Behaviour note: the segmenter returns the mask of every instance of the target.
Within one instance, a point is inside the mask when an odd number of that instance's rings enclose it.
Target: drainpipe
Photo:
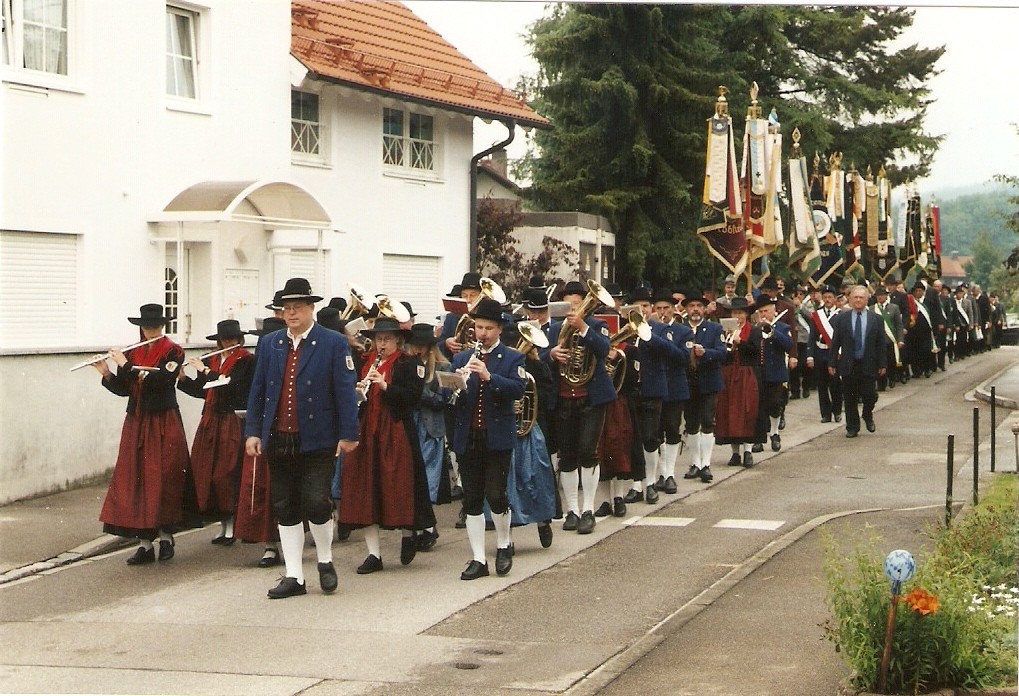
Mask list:
[[[470,224],[469,247],[469,262],[468,269],[474,272],[478,271],[477,232],[477,165],[480,160],[512,143],[515,136],[515,120],[501,121],[508,130],[508,135],[507,139],[490,147],[476,154],[470,160]]]

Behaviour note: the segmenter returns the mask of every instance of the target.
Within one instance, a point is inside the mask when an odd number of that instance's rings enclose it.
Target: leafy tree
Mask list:
[[[943,253],[950,253],[956,251],[963,255],[970,255],[978,233],[983,230],[989,233],[991,241],[998,247],[1007,248],[1015,243],[1015,233],[1008,228],[1006,221],[1008,206],[1008,192],[1004,189],[997,188],[977,193],[964,195],[949,199],[939,199]]]
[[[519,298],[532,276],[548,277],[550,273],[564,267],[570,269],[576,268],[578,251],[566,243],[547,236],[543,237],[542,250],[537,254],[529,255],[516,248],[520,241],[512,232],[524,220],[519,201],[500,201],[487,197],[479,200],[477,206],[479,271],[499,284],[509,298]]]
[[[1014,233],[1019,234],[1019,194],[1014,194],[1008,198],[1008,204],[1014,208],[1004,214],[1005,222],[1006,226]],[[1019,191],[1019,176],[1013,175],[998,175],[994,177],[998,182],[1006,184],[1015,191]],[[1004,263],[1010,270],[1015,271],[1019,268],[1019,246],[1015,246]],[[1017,132],[1019,134],[1019,126],[1016,126]]]
[[[1004,254],[1001,248],[995,245],[986,229],[982,229],[978,234],[972,246],[972,260],[965,265],[967,276],[972,283],[976,283],[986,290],[991,274],[1002,262]]]
[[[672,284],[679,278],[692,287],[718,281],[709,276],[711,265],[695,230],[704,173],[706,119],[712,114],[717,84],[730,87],[730,109],[737,132],[741,132],[750,79],[759,82],[764,109],[776,108],[786,136],[798,125],[808,150],[842,150],[846,163],[885,165],[894,184],[926,174],[941,137],[924,133],[922,123],[930,99],[927,83],[944,48],[926,49],[911,46],[893,51],[888,47],[912,22],[912,10],[875,7],[809,7],[606,4],[555,4],[549,15],[532,25],[530,42],[541,71],[531,88],[537,109],[552,120],[555,129],[535,134],[537,153],[524,164],[533,185],[527,194],[542,208],[557,210],[580,210],[604,215],[612,222],[620,255],[619,280],[626,285],[644,277],[656,284]],[[908,157],[917,160],[910,166],[892,164]]]

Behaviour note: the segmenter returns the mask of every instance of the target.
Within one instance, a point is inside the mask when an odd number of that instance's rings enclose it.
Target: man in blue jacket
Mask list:
[[[779,451],[781,447],[779,425],[785,402],[785,392],[789,377],[787,358],[792,348],[793,341],[788,327],[784,322],[774,320],[776,316],[777,299],[762,294],[756,305],[762,332],[762,349],[761,382],[762,394],[759,404],[767,411],[770,427],[769,434],[772,451]]]
[[[274,599],[306,594],[302,560],[304,541],[303,521],[307,520],[315,542],[321,589],[328,593],[336,590],[337,578],[332,562],[331,486],[336,457],[353,450],[359,444],[354,366],[345,337],[314,322],[314,304],[323,298],[313,294],[306,278],[289,279],[280,294],[286,328],[262,336],[256,350],[256,367],[247,405],[245,450],[250,457],[268,456],[272,507],[278,523],[286,575],[267,595]]]
[[[511,517],[507,495],[507,482],[516,435],[515,401],[523,397],[526,380],[523,354],[500,343],[503,317],[501,305],[495,300],[486,297],[478,301],[470,315],[474,320],[475,337],[480,344],[480,351],[462,350],[455,355],[451,365],[467,378],[466,390],[459,394],[456,402],[453,447],[459,462],[466,527],[473,557],[461,575],[461,580],[472,580],[489,575],[485,546],[485,520],[482,507],[487,498],[497,536],[496,571],[498,575],[506,575],[512,567],[510,536]]]
[[[699,478],[704,484],[714,480],[710,468],[711,456],[715,442],[714,428],[718,394],[723,388],[721,366],[728,353],[722,339],[723,330],[720,324],[706,321],[704,317],[707,301],[703,296],[695,295],[684,299],[683,305],[687,313],[687,324],[693,333],[693,337],[686,346],[690,352],[690,365],[688,370],[689,396],[684,409],[684,415],[688,445],[691,451],[692,463],[684,478],[689,479]]]

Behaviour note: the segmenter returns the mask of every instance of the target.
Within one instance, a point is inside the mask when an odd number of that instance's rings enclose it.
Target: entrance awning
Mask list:
[[[151,221],[157,223],[172,222],[238,222],[256,224],[271,228],[333,229],[331,220],[322,205],[308,192],[296,185],[284,182],[244,181],[207,181],[193,185],[180,193]],[[255,210],[255,214],[236,212],[245,201]]]

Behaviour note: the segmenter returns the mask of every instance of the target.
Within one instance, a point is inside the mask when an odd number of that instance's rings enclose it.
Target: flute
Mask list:
[[[75,371],[98,363],[109,358],[109,351],[105,354],[97,354],[92,358],[70,368],[70,371]],[[132,344],[121,349],[121,352],[125,352],[155,342],[164,336],[158,336],[153,338]]]

